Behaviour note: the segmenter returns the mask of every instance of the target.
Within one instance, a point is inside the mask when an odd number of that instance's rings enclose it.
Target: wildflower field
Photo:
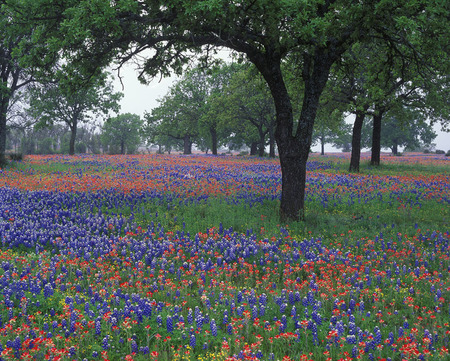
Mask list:
[[[450,331],[450,160],[442,155],[383,157],[381,168],[370,168],[363,159],[361,174],[348,174],[346,156],[327,157],[311,156],[308,168],[305,222],[279,224],[278,213],[281,179],[279,161],[231,156],[138,155],[134,156],[30,156],[0,173],[0,360],[420,360],[449,360]]]

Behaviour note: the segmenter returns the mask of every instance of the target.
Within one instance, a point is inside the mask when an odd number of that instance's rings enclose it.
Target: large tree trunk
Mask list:
[[[78,117],[74,116],[71,123],[69,125],[71,131],[71,135],[69,145],[69,155],[74,155],[75,151],[75,143],[77,131],[77,118]]]
[[[120,154],[123,154],[121,155],[125,154],[125,144],[123,140],[121,140],[120,147]]]
[[[280,209],[280,218],[282,222],[304,219],[304,205],[306,178],[306,166],[310,150],[312,139],[313,128],[321,94],[327,81],[332,62],[329,54],[318,50],[313,57],[305,54],[302,76],[305,84],[303,102],[296,134],[293,134],[294,128],[292,105],[282,75],[279,62],[275,63],[274,59],[260,64],[257,59],[251,59],[261,72],[268,84],[273,97],[276,111],[276,125],[275,136],[279,152],[282,176],[282,189]]]
[[[380,166],[381,146],[381,128],[382,122],[383,110],[379,109],[374,109],[376,110],[373,116],[373,125],[372,140],[371,161],[371,165]]]
[[[350,164],[349,169],[350,172],[359,172],[360,161],[361,145],[361,135],[362,127],[365,116],[365,111],[357,111],[355,121],[353,126],[352,141],[352,148]]]
[[[76,127],[72,128],[71,129],[71,135],[69,145],[69,155],[74,155],[75,151],[75,147],[76,131]]]
[[[188,155],[192,153],[192,143],[189,135],[185,135],[183,139],[184,147],[184,149],[183,154]]]
[[[398,154],[398,144],[396,143],[394,143],[392,147],[392,151],[393,155],[397,156]]]
[[[213,155],[217,155],[218,141],[217,136],[217,132],[215,128],[213,127],[210,128],[211,142],[211,150]]]
[[[258,142],[252,142],[250,148],[250,154],[251,156],[255,156],[257,154]]]
[[[258,149],[258,153],[259,157],[264,157],[265,147],[265,134],[263,131],[262,126],[258,128],[259,136]]]

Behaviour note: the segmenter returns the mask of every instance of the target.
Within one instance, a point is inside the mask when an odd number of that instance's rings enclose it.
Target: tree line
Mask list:
[[[134,154],[141,144],[147,148],[157,146],[157,153],[176,151],[191,155],[193,146],[202,151],[216,155],[221,147],[227,152],[238,151],[252,155],[276,157],[276,148],[274,135],[275,123],[275,107],[267,85],[250,64],[228,63],[222,62],[210,68],[198,66],[188,71],[172,86],[164,97],[158,100],[159,105],[146,114],[143,121],[138,115],[129,113],[106,118],[104,124],[94,124],[93,119],[98,120],[100,115],[119,110],[118,101],[123,94],[113,92],[110,82],[95,84],[85,92],[68,98],[55,83],[45,84],[28,88],[26,96],[22,96],[22,100],[29,100],[28,104],[12,117],[7,134],[7,149],[28,154],[66,154],[83,153]],[[403,106],[390,111],[385,117],[381,135],[381,146],[397,154],[399,146],[413,150],[429,148],[436,135],[419,111]],[[327,143],[346,151],[352,151],[352,126],[344,121],[349,109],[334,102],[320,103],[312,144],[320,144],[322,154]],[[361,146],[369,149],[373,122],[367,118],[361,130]]]
[[[282,173],[282,189],[280,211],[282,220],[303,219],[306,165],[315,130],[322,124],[331,125],[342,109],[353,114],[351,171],[359,171],[362,129],[366,118],[371,118],[372,126],[371,147],[373,165],[380,163],[382,119],[404,107],[418,112],[428,121],[448,124],[448,82],[449,6],[447,2],[422,0],[392,1],[373,0],[363,1],[343,0],[309,1],[279,0],[275,1],[261,0],[231,2],[218,0],[176,1],[143,0],[139,1],[1,0],[2,51],[2,73],[0,125],[0,154],[4,154],[7,112],[15,92],[37,79],[56,76],[58,83],[72,96],[99,79],[105,68],[113,64],[118,67],[130,61],[136,64],[141,82],[146,82],[157,76],[180,75],[195,58],[203,66],[211,68],[211,54],[222,48],[230,49],[239,61],[252,64],[255,77],[261,79],[273,101],[275,125],[272,131],[277,146]],[[215,126],[208,125],[208,116],[196,131],[209,132],[212,146]],[[163,115],[150,113],[149,124],[164,123]],[[186,123],[195,105],[186,103],[183,117]],[[328,115],[327,107],[334,110],[333,116]],[[200,73],[198,82],[207,82]],[[183,143],[189,144],[188,137],[183,136]],[[177,101],[168,96],[166,102]]]

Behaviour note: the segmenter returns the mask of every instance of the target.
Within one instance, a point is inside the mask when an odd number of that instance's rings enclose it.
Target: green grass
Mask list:
[[[154,226],[157,234],[163,227],[165,232],[189,232],[192,238],[199,232],[204,233],[214,227],[232,228],[236,232],[246,234],[247,230],[258,239],[277,237],[281,255],[299,239],[312,238],[330,250],[352,254],[352,266],[359,271],[364,282],[364,269],[390,270],[393,274],[388,278],[383,277],[379,284],[373,276],[373,284],[365,286],[364,292],[357,287],[352,290],[359,301],[364,301],[367,311],[380,310],[385,314],[387,327],[397,335],[398,329],[406,319],[418,322],[410,325],[418,328],[422,338],[424,329],[432,329],[434,323],[426,321],[419,325],[418,316],[425,318],[435,301],[428,278],[446,274],[448,259],[423,256],[429,251],[433,254],[433,240],[422,238],[409,243],[411,238],[404,235],[430,234],[434,231],[445,233],[449,229],[450,208],[443,200],[418,198],[407,191],[390,199],[388,191],[382,199],[368,197],[368,202],[351,202],[349,193],[341,193],[341,202],[324,205],[319,200],[307,201],[305,220],[281,225],[279,221],[279,200],[267,201],[250,206],[222,196],[199,201],[174,198],[168,205],[165,199],[156,199],[131,206],[117,208],[109,203],[100,209],[103,214],[134,216],[131,222],[145,229]],[[329,321],[333,314],[333,301],[338,298],[346,304],[354,297],[353,293],[338,294],[340,287],[338,283],[348,284],[350,276],[340,263],[310,262],[308,267],[293,271],[292,275],[286,275],[281,261],[259,265],[259,256],[252,255],[245,260],[247,265],[253,265],[264,278],[248,272],[238,266],[208,277],[205,284],[209,285],[213,278],[216,284],[230,285],[234,291],[249,289],[269,293],[274,284],[277,290],[287,287],[284,283],[286,277],[295,279],[298,284],[310,280],[313,275],[322,280],[328,275],[332,282],[320,288],[328,298],[323,307],[324,320]],[[133,269],[124,259],[115,256],[105,257],[92,274],[85,271],[80,279],[75,273],[80,265],[66,264],[67,281],[87,289],[92,282],[103,282],[106,290],[113,292],[116,286],[111,280],[119,271],[121,280],[140,281],[154,270],[147,267]],[[279,360],[289,349],[295,360],[304,352],[313,352],[313,360],[326,360],[321,348],[315,349],[306,331],[302,333],[302,347],[289,348],[289,340],[278,339],[271,346],[268,341],[272,333],[247,323],[236,335],[228,336],[223,325],[219,325],[219,336],[229,337],[231,353],[238,353],[242,348],[235,341],[243,337],[248,345],[256,341],[254,330],[261,333],[265,341],[263,352],[266,356],[272,351]],[[132,334],[142,342],[153,345],[157,342],[161,352],[159,360],[182,360],[172,356],[169,343],[155,340],[155,333],[165,331],[152,319],[152,332],[136,326],[132,331],[124,327],[120,332],[112,334],[111,344],[127,353],[131,352],[127,345],[123,346],[118,337],[130,338]],[[52,297],[36,296],[42,306],[30,305],[29,312],[36,313],[36,321],[40,328],[51,319],[48,315],[52,309],[61,310],[65,305],[66,296],[75,297],[76,290],[67,288],[64,292],[55,292]],[[180,299],[186,299],[183,312],[186,319],[187,309],[200,305],[198,274],[188,274],[189,286],[181,287]],[[101,336],[95,335],[92,328],[84,340],[78,359],[91,356],[92,351],[102,352],[101,344],[103,336],[111,331],[102,323]],[[388,176],[415,174],[417,167],[413,164],[401,164],[401,171],[390,165],[370,169],[376,174],[377,170]],[[38,255],[32,250],[14,249],[14,256],[23,255],[35,265],[38,259],[44,263],[50,260],[54,250],[50,247],[43,253]],[[58,165],[47,164],[32,167],[39,177],[44,172],[80,171],[79,165]],[[204,360],[226,360],[217,356],[222,337],[217,338],[210,351],[212,356],[208,359],[200,349],[205,336],[199,334],[195,355]],[[356,312],[355,317],[359,328],[372,332],[377,318],[366,316],[364,312]],[[379,242],[372,242],[381,232],[387,242],[399,243],[399,255],[386,252]],[[413,277],[410,269],[418,268],[414,262],[422,263],[422,258],[427,259],[427,279]],[[271,294],[265,319],[272,320],[281,313]],[[158,303],[173,298],[174,289],[152,294]],[[404,299],[411,295],[410,287],[413,283],[416,294],[414,301],[418,308],[413,310]],[[448,310],[447,305],[442,313],[436,313],[437,325],[447,322]],[[177,253],[166,256],[179,270],[182,262]],[[426,165],[429,174],[442,174],[443,166]],[[172,336],[173,344],[183,344],[181,331],[175,330]],[[327,341],[328,322],[320,330],[319,339]],[[334,360],[341,356],[337,347],[332,346],[330,355]],[[290,239],[280,237],[281,227],[289,228]],[[163,309],[160,314],[164,322],[174,309]],[[212,312],[220,314],[226,306],[218,302]],[[402,258],[414,245],[422,254],[413,252],[411,257]],[[16,273],[20,275],[26,262],[18,262]],[[178,285],[175,273],[167,273],[167,278]],[[13,298],[15,310],[20,308],[20,298]],[[146,235],[135,234],[126,239],[137,240]],[[137,283],[128,292],[142,292]],[[121,300],[113,306],[122,309],[126,301]],[[403,283],[397,292],[394,286],[399,278]],[[293,320],[288,318],[288,330],[294,329]],[[390,352],[387,347],[380,356],[386,357]],[[448,296],[443,289],[445,300],[442,304],[448,305]],[[58,339],[58,347],[64,347],[63,339]],[[337,161],[343,173],[345,164]],[[307,288],[303,288],[301,298],[306,296]],[[90,212],[89,205],[79,211]],[[386,262],[387,267],[379,266],[377,262]],[[35,298],[34,294],[26,293],[27,298]],[[149,359],[140,354],[136,359]],[[362,174],[367,175],[368,170],[364,167]],[[130,229],[134,231],[136,226],[128,224]],[[440,338],[440,345],[448,342]],[[98,311],[92,304],[91,311]],[[328,286],[337,289],[330,292]],[[2,317],[6,319],[6,307]],[[186,360],[198,359],[194,358],[186,356]],[[400,267],[398,276],[395,266]],[[94,215],[100,210],[92,209]],[[200,254],[208,259],[209,254]],[[352,346],[344,345],[349,351]]]
[[[389,204],[375,201],[371,203],[347,205],[345,202],[334,207],[325,208],[318,202],[307,202],[304,221],[291,222],[287,224],[281,224],[279,220],[279,201],[267,201],[250,207],[244,204],[229,204],[223,199],[211,198],[200,203],[190,203],[186,205],[169,206],[160,204],[143,204],[140,212],[134,212],[136,223],[143,228],[149,227],[153,221],[154,226],[159,224],[167,231],[175,232],[180,231],[188,232],[192,235],[200,232],[205,233],[209,229],[222,227],[231,228],[236,232],[245,234],[248,230],[252,233],[259,234],[262,239],[280,235],[280,227],[289,228],[290,234],[300,238],[308,238],[312,235],[321,237],[325,240],[333,238],[337,235],[346,234],[351,231],[355,237],[363,237],[376,234],[385,229],[395,228],[395,232],[414,234],[416,224],[423,229],[448,229],[450,225],[450,208],[434,200],[423,200],[420,207],[402,207],[395,203]],[[103,209],[103,212],[127,215],[131,213],[129,207],[109,210]]]

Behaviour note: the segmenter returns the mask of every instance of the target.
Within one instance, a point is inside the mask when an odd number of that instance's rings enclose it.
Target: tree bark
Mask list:
[[[74,128],[71,128],[71,135],[69,145],[69,155],[74,155],[75,151],[75,147],[76,131],[76,127],[72,127]]]
[[[322,131],[322,134],[320,138],[321,148],[321,154],[323,157],[325,153],[324,150],[325,140],[325,136]]]
[[[250,154],[251,156],[255,156],[257,153],[258,142],[252,142],[250,148]]]
[[[78,120],[76,115],[74,115],[71,122],[69,125],[71,131],[71,135],[69,145],[69,155],[74,155],[75,151],[75,143],[77,131],[77,126]]]
[[[211,127],[210,129],[211,141],[211,150],[213,155],[217,155],[218,141],[217,136],[217,132],[215,128]]]
[[[274,127],[272,124],[269,128],[269,157],[271,158],[275,158],[275,140],[274,131]]]
[[[380,110],[374,109],[376,110],[373,116],[373,125],[372,140],[371,161],[371,165],[380,166],[381,150],[381,132],[382,118],[384,111],[380,109]]]
[[[264,157],[265,145],[265,135],[262,129],[262,125],[258,130],[259,134],[258,151],[259,158],[260,157]]]
[[[6,151],[6,132],[7,114],[7,110],[9,102],[9,98],[5,97],[4,96],[1,100],[0,107],[0,165],[4,159]]]
[[[392,147],[392,151],[393,155],[397,156],[398,154],[398,144],[396,143],[394,143]]]
[[[120,147],[120,154],[123,154],[121,155],[125,154],[125,145],[123,140],[121,140]]]
[[[184,147],[184,149],[183,154],[188,155],[192,153],[192,143],[189,135],[185,135],[183,139]]]
[[[361,135],[362,127],[365,116],[365,110],[363,111],[357,111],[355,120],[353,128],[352,139],[352,148],[350,164],[349,169],[350,172],[359,172],[360,163],[361,143]]]
[[[276,125],[275,136],[279,153],[282,176],[282,190],[280,208],[280,218],[281,222],[304,219],[304,203],[306,180],[306,167],[311,145],[313,128],[321,94],[326,84],[333,61],[330,53],[318,49],[313,56],[305,53],[302,77],[305,84],[303,102],[298,125],[295,134],[293,134],[294,128],[292,105],[281,72],[280,61],[276,62],[273,58],[266,62],[260,62],[258,58],[250,59],[257,67],[265,78],[273,97],[276,111]]]

